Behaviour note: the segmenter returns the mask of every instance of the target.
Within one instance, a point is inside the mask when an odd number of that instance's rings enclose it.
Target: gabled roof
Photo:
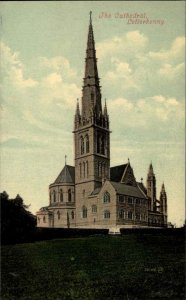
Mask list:
[[[140,198],[147,198],[143,192],[136,186],[132,186],[124,184],[125,183],[120,183],[111,181],[112,186],[113,186],[117,193],[126,195]]]
[[[141,182],[137,182],[138,187],[145,193],[145,196],[147,194],[147,190],[143,183]]]
[[[57,184],[62,183],[75,183],[75,168],[74,166],[66,165],[64,167],[54,182],[55,183]]]
[[[113,167],[110,168],[110,179],[111,181],[120,182],[124,173],[125,170],[128,164],[125,164],[121,165]]]

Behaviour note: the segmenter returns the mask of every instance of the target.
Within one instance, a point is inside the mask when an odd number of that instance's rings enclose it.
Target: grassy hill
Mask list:
[[[136,299],[180,299],[185,299],[184,294],[184,237],[179,235],[172,235],[166,236],[160,235],[144,234],[142,235],[110,236],[100,236],[81,238],[55,240],[24,244],[3,246],[1,254],[2,256],[2,292],[1,299],[31,299],[35,300],[40,299],[75,299],[84,300],[119,299],[123,300]]]

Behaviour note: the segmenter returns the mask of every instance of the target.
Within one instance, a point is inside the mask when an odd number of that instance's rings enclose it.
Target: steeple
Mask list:
[[[90,18],[89,23],[87,45],[85,63],[85,73],[83,81],[82,94],[82,106],[80,111],[78,102],[75,115],[74,137],[75,153],[75,191],[77,199],[76,200],[78,211],[82,209],[84,198],[89,196],[96,188],[101,187],[102,183],[105,179],[109,179],[110,175],[110,138],[109,121],[106,104],[102,112],[101,95],[101,88],[99,84],[99,79],[97,67],[97,63],[95,45],[93,28],[92,23],[92,14],[90,11]],[[83,221],[78,214],[76,221],[81,223]]]
[[[164,194],[166,194],[165,189],[164,181],[161,188],[161,193]]]
[[[102,112],[101,101],[101,93],[100,89],[98,72],[97,67],[97,62],[94,37],[92,22],[92,12],[90,12],[90,17],[88,34],[87,45],[86,55],[85,62],[85,74],[82,91],[82,116],[84,119],[88,119],[89,117],[93,115],[100,116]]]
[[[79,116],[80,116],[79,102],[79,99],[77,97],[77,102],[76,111],[76,115]]]
[[[147,190],[147,195],[150,199],[150,205],[149,209],[152,211],[156,211],[156,178],[153,170],[152,161],[149,166],[147,177],[147,182],[146,186]]]
[[[163,182],[160,193],[160,212],[163,213],[164,217],[164,224],[167,224],[167,195],[165,190],[165,186]]]
[[[152,160],[149,166],[148,174],[150,175],[154,175],[153,167],[152,164]]]
[[[104,112],[103,112],[105,117],[108,117],[107,111],[107,107],[106,98],[105,99]]]

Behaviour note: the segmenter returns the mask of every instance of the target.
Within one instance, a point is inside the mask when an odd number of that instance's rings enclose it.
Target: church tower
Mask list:
[[[83,80],[81,109],[80,109],[78,100],[74,121],[74,133],[75,155],[75,192],[77,212],[77,223],[80,216],[82,206],[85,206],[89,195],[97,188],[101,187],[103,182],[110,177],[110,142],[109,119],[107,111],[106,100],[104,107],[102,111],[101,90],[97,67],[97,62],[94,37],[91,14],[90,11],[90,20],[88,34],[87,46],[85,62],[85,75]]]
[[[167,222],[167,195],[165,189],[164,183],[163,183],[161,188],[160,195],[160,212],[163,214],[164,218],[164,223],[166,226]]]
[[[147,195],[150,199],[150,203],[149,208],[151,211],[156,211],[156,179],[153,169],[152,162],[149,167],[148,173],[147,176],[147,186],[146,184],[147,191]]]

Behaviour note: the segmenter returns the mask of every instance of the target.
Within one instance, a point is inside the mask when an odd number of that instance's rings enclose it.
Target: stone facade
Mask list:
[[[110,138],[109,117],[107,111],[106,100],[102,109],[101,91],[98,74],[96,54],[92,22],[90,17],[85,64],[85,75],[83,83],[82,94],[81,109],[80,109],[78,100],[75,114],[74,125],[75,167],[66,164],[54,182],[49,187],[49,205],[40,209],[37,213],[37,227],[90,228],[105,228],[112,229],[139,227],[163,227],[167,226],[167,197],[163,183],[159,200],[157,200],[156,193],[156,178],[154,173],[152,164],[150,164],[147,176],[147,183],[145,188],[143,182],[137,182],[129,160],[128,163],[110,168]]]

